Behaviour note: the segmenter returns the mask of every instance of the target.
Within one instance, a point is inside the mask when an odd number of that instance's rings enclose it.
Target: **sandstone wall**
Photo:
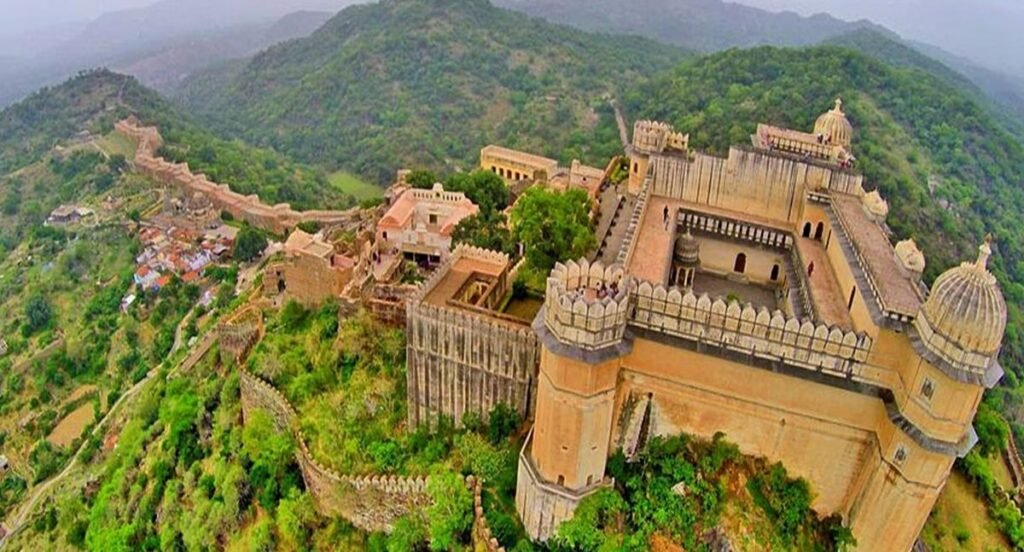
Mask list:
[[[139,143],[134,161],[136,169],[159,183],[176,188],[186,195],[204,194],[218,210],[228,212],[238,219],[276,234],[284,234],[302,222],[316,222],[326,226],[352,223],[361,217],[361,210],[357,208],[344,211],[328,211],[318,210],[301,212],[294,210],[286,203],[271,206],[263,203],[257,195],[246,196],[232,191],[229,186],[212,182],[205,175],[192,173],[187,164],[169,162],[155,154],[164,143],[156,127],[142,127],[135,119],[127,119],[117,123],[114,129]]]
[[[516,409],[524,419],[531,417],[536,389],[536,370],[539,363],[539,348],[536,336],[529,326],[492,318],[471,312],[420,303],[411,303],[408,310],[407,323],[409,422],[412,426],[432,422],[441,412],[459,423],[467,412],[477,412],[484,420],[495,405],[504,403]]]
[[[733,147],[726,159],[698,153],[691,158],[675,155],[655,155],[651,156],[653,194],[729,210],[754,212],[760,216],[788,223],[796,223],[802,219],[806,191],[831,190],[858,195],[862,193],[862,176],[822,164],[805,161],[788,156]]]

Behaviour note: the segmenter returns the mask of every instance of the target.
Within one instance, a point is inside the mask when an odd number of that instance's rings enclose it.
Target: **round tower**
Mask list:
[[[550,537],[560,523],[571,516],[581,499],[610,483],[604,479],[613,421],[614,402],[621,357],[631,352],[631,342],[626,333],[631,280],[619,266],[606,267],[584,261],[556,265],[548,280],[544,307],[533,326],[542,344],[534,429],[521,454],[516,497],[517,507],[530,537],[542,541]]]

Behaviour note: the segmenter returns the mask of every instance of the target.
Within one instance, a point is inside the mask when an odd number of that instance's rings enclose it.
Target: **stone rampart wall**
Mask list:
[[[266,230],[282,235],[303,222],[316,222],[326,226],[353,223],[361,218],[361,210],[357,208],[344,211],[295,211],[286,202],[272,206],[262,203],[257,195],[243,195],[231,190],[229,186],[212,182],[205,175],[193,173],[187,164],[170,162],[156,155],[163,142],[156,127],[141,127],[136,121],[129,119],[117,123],[114,129],[139,143],[134,161],[137,171],[167,186],[173,187],[190,196],[198,193],[206,196],[217,209],[231,213],[234,217]]]
[[[656,196],[667,197],[718,208],[755,211],[761,216],[787,222],[801,221],[804,194],[808,191],[829,190],[858,195],[862,194],[862,175],[777,154],[733,147],[727,159],[698,153],[691,158],[677,155],[652,155],[652,193]]]
[[[629,293],[630,279],[625,277],[623,269],[617,265],[606,267],[600,262],[590,263],[584,259],[578,262],[572,261],[556,265],[547,281],[545,300],[545,326],[560,340],[585,349],[595,349],[611,345],[623,339],[629,311]],[[597,298],[597,291],[600,287],[609,290],[604,298]],[[617,288],[615,292],[610,291],[613,284]]]
[[[527,324],[518,324],[459,309],[443,307],[422,303],[410,303],[407,320],[409,422],[412,426],[432,423],[440,413],[449,416],[458,424],[466,413],[475,412],[484,420],[495,405],[503,403],[515,408],[525,420],[532,415],[533,399],[536,394],[536,372],[539,365],[539,348],[536,335]]]
[[[342,517],[363,531],[391,531],[396,520],[411,513],[421,512],[432,503],[428,491],[429,477],[369,476],[353,476],[343,475],[319,463],[310,452],[304,435],[299,427],[297,414],[285,396],[271,385],[243,369],[240,373],[241,396],[244,416],[248,417],[254,408],[262,409],[270,414],[279,431],[289,431],[297,440],[296,456],[306,486],[322,515]],[[494,537],[485,516],[482,501],[482,481],[469,475],[465,482],[472,492],[474,518],[471,535],[477,551],[505,552]]]

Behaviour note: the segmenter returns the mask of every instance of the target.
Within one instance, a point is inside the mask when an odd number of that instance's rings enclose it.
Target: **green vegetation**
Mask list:
[[[268,245],[268,241],[263,232],[248,225],[244,225],[237,235],[233,251],[234,258],[243,262],[250,262],[260,257]]]
[[[391,182],[397,167],[464,168],[476,165],[480,146],[493,142],[547,154],[568,162],[573,157],[601,163],[622,148],[605,98],[622,83],[665,67],[685,55],[680,50],[638,38],[588,34],[493,7],[485,0],[431,0],[415,2],[387,0],[379,3],[348,7],[310,37],[275,46],[257,56],[227,84],[202,74],[187,85],[186,95],[193,107],[233,135],[333,169],[344,168],[374,183]]]
[[[576,189],[560,192],[535,187],[529,189],[517,203],[511,214],[511,225],[518,240],[524,244],[529,267],[536,273],[547,274],[557,261],[581,258],[597,244],[590,220],[591,202],[584,190]]]
[[[854,542],[851,534],[836,516],[820,520],[810,508],[812,494],[806,481],[790,479],[781,465],[766,466],[763,461],[745,458],[719,434],[710,442],[679,436],[666,439],[654,437],[640,454],[637,462],[627,462],[620,450],[610,459],[608,472],[616,481],[615,488],[601,491],[583,500],[573,519],[560,527],[552,543],[556,551],[648,550],[653,539],[661,538],[681,544],[688,550],[705,549],[727,514],[727,504],[744,508],[750,513],[759,510],[757,519],[750,520],[746,530],[757,531],[758,546],[769,549],[806,550],[842,550]],[[748,479],[746,487],[735,488],[736,477]]]
[[[345,171],[338,171],[328,176],[331,185],[341,192],[353,197],[357,201],[361,202],[371,200],[375,200],[383,197],[384,190],[382,187],[368,183],[356,176]]]

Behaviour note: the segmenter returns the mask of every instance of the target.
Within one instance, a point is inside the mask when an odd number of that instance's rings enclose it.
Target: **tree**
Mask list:
[[[495,212],[505,209],[508,205],[510,192],[503,179],[491,171],[478,170],[470,173],[455,173],[449,176],[445,183],[445,189],[449,191],[462,192],[474,203],[480,207],[482,214],[491,215]]]
[[[547,272],[559,261],[581,258],[596,245],[596,239],[591,228],[590,218],[591,202],[585,191],[574,189],[562,192],[535,187],[529,189],[516,204],[511,214],[511,224],[515,237],[524,244],[527,262],[537,271]]]
[[[437,175],[432,172],[425,170],[414,170],[409,173],[406,178],[406,183],[414,188],[427,189],[431,188],[435,183],[439,182]]]
[[[998,412],[984,400],[979,406],[974,422],[974,426],[977,433],[980,453],[984,456],[989,457],[1004,450],[1007,446],[1007,440],[1009,436],[1009,429]]]
[[[511,254],[515,254],[516,244],[508,228],[505,215],[499,212],[494,212],[489,214],[481,213],[463,219],[455,228],[452,235],[453,245],[463,243],[482,248]]]
[[[240,230],[235,242],[233,254],[234,258],[240,261],[249,262],[259,258],[268,245],[268,242],[263,233],[247,225]]]
[[[427,510],[429,541],[431,550],[452,550],[460,542],[472,525],[472,495],[460,475],[450,471],[442,471],[431,474],[427,489],[433,503]]]
[[[608,546],[612,539],[621,537],[613,537],[605,532],[609,529],[614,529],[613,533],[620,533],[625,514],[630,508],[615,489],[604,488],[582,500],[574,513],[573,517],[560,525],[551,543],[554,550],[563,550],[596,551],[612,548]]]
[[[29,336],[49,326],[52,318],[52,309],[46,298],[37,293],[29,297],[25,305],[26,327]]]

